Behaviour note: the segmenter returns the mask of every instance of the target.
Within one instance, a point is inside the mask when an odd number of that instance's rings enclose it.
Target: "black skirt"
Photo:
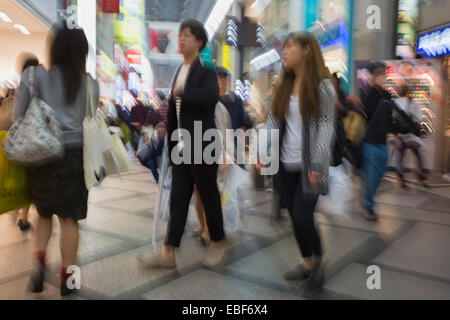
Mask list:
[[[85,185],[83,162],[83,149],[77,149],[75,150],[66,150],[64,159],[35,168],[29,168],[30,191],[32,203],[35,205],[40,216],[46,217],[50,217],[54,214],[63,219],[71,218],[77,221],[85,219],[87,215],[88,195],[88,191]]]

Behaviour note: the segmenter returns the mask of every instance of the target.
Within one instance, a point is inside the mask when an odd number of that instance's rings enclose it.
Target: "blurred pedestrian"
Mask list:
[[[288,35],[284,43],[283,62],[284,68],[280,83],[275,92],[272,114],[268,116],[266,125],[268,129],[280,129],[280,182],[284,199],[292,220],[296,238],[304,263],[285,275],[286,280],[297,280],[308,278],[307,288],[314,289],[320,287],[323,282],[323,253],[320,237],[315,223],[314,214],[319,195],[327,191],[328,171],[330,160],[330,149],[334,133],[334,123],[336,116],[336,94],[331,81],[331,76],[327,68],[317,39],[310,32],[296,32]]]
[[[89,48],[85,33],[80,29],[70,29],[65,24],[57,27],[57,32],[53,36],[50,50],[51,68],[47,71],[41,66],[34,69],[30,68],[25,71],[17,95],[17,100],[12,119],[17,119],[25,114],[31,101],[29,77],[29,73],[33,71],[36,94],[55,111],[57,119],[62,127],[65,152],[64,159],[29,169],[30,190],[32,203],[36,206],[39,216],[37,221],[35,245],[36,249],[34,254],[36,265],[29,284],[29,289],[35,293],[44,291],[46,251],[52,232],[52,216],[57,214],[61,228],[61,239],[60,244],[61,252],[60,291],[62,296],[73,294],[74,289],[70,289],[67,284],[70,275],[67,271],[68,267],[76,264],[79,239],[78,221],[86,218],[88,203],[88,191],[85,184],[83,165],[83,120],[86,114],[87,88],[86,60]],[[95,102],[99,102],[99,90],[98,85],[95,81]]]
[[[226,182],[230,167],[227,163],[227,159],[230,159],[235,150],[235,146],[230,146],[226,144],[226,130],[232,130],[232,122],[230,114],[226,107],[221,103],[217,103],[215,111],[215,122],[218,129],[220,130],[222,138],[223,154],[223,164],[219,164],[218,175],[218,180],[217,178],[218,185],[223,187]],[[205,211],[197,188],[195,188],[194,191],[196,212],[199,220],[199,224],[191,233],[191,237],[198,237],[202,244],[206,246],[210,243],[210,238],[206,221]],[[223,219],[227,219],[226,215]]]
[[[184,158],[181,164],[174,164],[171,156],[172,172],[173,176],[170,203],[170,217],[165,244],[160,252],[156,252],[149,257],[138,257],[139,260],[149,267],[176,268],[175,248],[179,247],[186,224],[189,206],[195,185],[198,189],[201,200],[205,210],[206,219],[211,240],[207,256],[204,262],[204,267],[211,268],[222,266],[224,259],[224,252],[221,242],[225,237],[220,196],[217,185],[217,163],[208,165],[202,157],[201,164],[194,164],[195,151],[194,146],[195,142],[183,148],[181,140],[169,140],[169,155],[173,156],[174,152],[187,152],[190,156],[187,162]],[[198,54],[205,48],[208,41],[206,30],[200,22],[192,19],[183,22],[180,27],[178,40],[179,48],[184,58],[183,64],[178,70],[169,101],[168,126],[168,134],[170,138],[180,128],[187,130],[191,136],[200,140],[208,129],[217,129],[214,120],[216,104],[219,100],[219,89],[215,72],[203,64]],[[194,135],[194,122],[201,122],[202,126],[201,137]],[[202,154],[209,143],[202,141]]]
[[[8,90],[5,97],[1,100],[0,107],[0,130],[3,131],[8,131],[12,124],[12,114],[15,102],[15,90],[13,89],[9,89],[11,90]]]
[[[400,154],[398,162],[397,174],[399,178],[402,187],[405,188],[406,184],[404,177],[404,172],[403,163],[405,152],[409,149],[411,150],[417,159],[418,165],[417,177],[424,187],[428,187],[428,182],[424,167],[423,161],[420,153],[420,149],[423,144],[419,136],[425,133],[425,130],[420,127],[421,115],[420,106],[411,98],[409,93],[410,89],[406,84],[400,85],[399,97],[393,101],[399,110],[399,117],[401,117],[404,125],[409,127],[408,133],[396,135],[400,144],[398,148]]]
[[[141,139],[139,149],[137,154],[140,162],[146,167],[151,170],[152,173],[157,184],[159,182],[158,163],[157,159],[162,155],[166,133],[166,126],[162,121],[160,113],[154,106],[150,106],[141,133]]]
[[[392,116],[393,110],[392,98],[389,92],[383,89],[386,82],[386,65],[382,62],[371,62],[367,69],[370,73],[371,78],[370,81],[371,86],[365,91],[361,90],[361,97],[367,116],[368,122],[364,139],[363,140],[363,155],[362,176],[364,185],[363,188],[363,198],[364,216],[371,221],[375,221],[379,218],[374,210],[374,197],[385,172],[388,160],[387,136],[393,129],[393,120]]]

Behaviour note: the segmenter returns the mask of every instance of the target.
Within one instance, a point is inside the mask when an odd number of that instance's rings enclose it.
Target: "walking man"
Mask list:
[[[217,177],[218,163],[206,164],[202,157],[201,164],[194,163],[195,154],[194,145],[198,142],[202,147],[202,154],[209,142],[195,141],[193,139],[202,139],[204,132],[210,129],[216,129],[214,116],[216,105],[220,97],[217,79],[215,71],[207,68],[199,57],[199,53],[205,48],[208,40],[206,31],[201,23],[193,19],[182,22],[178,39],[179,48],[184,58],[184,62],[177,72],[169,100],[168,123],[169,152],[171,156],[172,172],[173,176],[170,203],[170,217],[165,244],[160,252],[155,253],[148,257],[141,256],[137,258],[148,267],[176,269],[175,248],[179,247],[185,229],[189,206],[195,184],[198,191],[205,210],[207,224],[211,240],[207,257],[204,263],[205,268],[213,268],[222,265],[224,252],[221,243],[225,236],[223,226],[223,219],[220,196],[217,184]],[[183,152],[189,154],[190,162],[186,164],[186,156],[181,164],[175,164],[172,155],[178,151],[180,141],[176,132],[178,128],[186,130],[191,136],[191,143],[184,146]],[[194,122],[201,123],[201,135],[194,135]]]

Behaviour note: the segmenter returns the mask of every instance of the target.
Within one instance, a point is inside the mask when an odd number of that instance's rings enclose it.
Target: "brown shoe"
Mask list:
[[[295,269],[291,271],[284,274],[284,279],[288,281],[294,281],[298,280],[307,279],[309,276],[311,272],[311,271],[307,269],[304,265],[298,265]]]
[[[364,216],[367,220],[376,222],[378,220],[378,216],[375,212],[370,210],[366,210],[364,214]]]
[[[203,266],[208,269],[215,269],[223,267],[225,262],[225,253],[223,248],[218,248],[210,247],[206,258],[204,261]]]
[[[163,259],[161,252],[154,252],[149,255],[140,255],[137,257],[138,261],[144,265],[145,267],[152,268],[174,269],[176,269],[176,261],[175,256],[169,259]]]

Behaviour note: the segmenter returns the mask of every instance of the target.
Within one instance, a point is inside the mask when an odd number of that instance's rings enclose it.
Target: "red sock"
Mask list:
[[[71,275],[67,273],[67,268],[65,267],[61,267],[60,274],[60,278],[61,282],[66,282],[67,280],[70,276]]]
[[[37,260],[41,266],[45,266],[45,258],[46,254],[45,251],[37,251],[35,254],[35,256]]]

